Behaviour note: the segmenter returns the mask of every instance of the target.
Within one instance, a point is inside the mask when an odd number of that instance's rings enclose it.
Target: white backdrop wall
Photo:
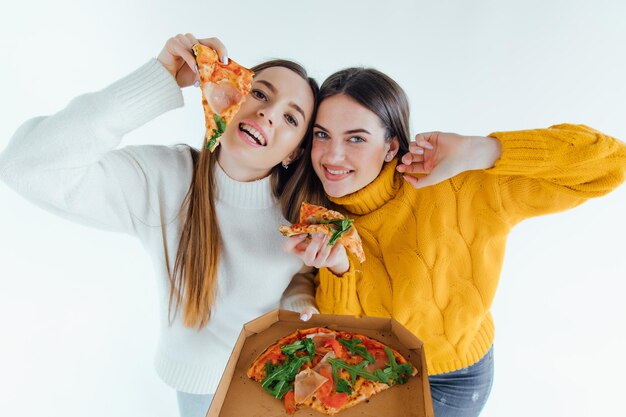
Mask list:
[[[339,68],[358,65],[373,66],[391,75],[406,89],[412,104],[412,131],[444,130],[467,134],[487,134],[491,131],[543,127],[562,122],[583,123],[626,140],[626,6],[621,1],[348,1],[238,1],[218,2],[109,0],[104,2],[24,0],[4,3],[0,21],[0,150],[26,118],[54,113],[79,94],[100,89],[156,56],[169,36],[188,31],[200,37],[219,36],[229,48],[230,56],[248,67],[268,58],[285,57],[302,62],[319,81]],[[22,199],[0,183],[0,416],[173,416],[177,412],[174,392],[157,378],[151,363],[158,336],[156,288],[149,260],[138,243],[130,237],[88,229],[54,217]],[[609,195],[568,212],[525,221],[511,233],[494,309],[497,331],[495,347],[496,382],[483,416],[566,416],[618,415],[623,408],[623,376],[626,372],[626,304],[624,300],[626,261],[624,250],[626,191],[625,185]],[[186,106],[163,116],[125,137],[125,144],[186,142],[198,146],[204,133],[199,89],[184,90]]]

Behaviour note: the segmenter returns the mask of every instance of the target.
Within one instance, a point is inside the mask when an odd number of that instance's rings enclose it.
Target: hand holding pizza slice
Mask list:
[[[330,236],[329,245],[339,242],[358,259],[361,263],[365,261],[365,257],[360,237],[353,224],[353,220],[345,218],[341,213],[318,206],[306,203],[301,204],[299,223],[289,226],[280,226],[279,230],[283,235],[288,237],[303,234],[321,233]]]
[[[246,96],[251,91],[253,72],[229,59],[228,64],[224,64],[219,61],[218,54],[212,49],[201,44],[195,44],[192,48],[196,56],[202,92],[205,118],[207,147],[212,153],[218,145],[220,136],[224,133],[226,126],[233,118]]]

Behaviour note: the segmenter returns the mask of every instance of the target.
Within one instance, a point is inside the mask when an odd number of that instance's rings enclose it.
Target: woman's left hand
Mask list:
[[[501,155],[501,145],[497,139],[488,137],[464,136],[455,133],[432,132],[416,134],[415,141],[410,143],[408,153],[403,156],[401,162],[396,168],[398,172],[409,174],[428,174],[420,178],[409,175],[403,175],[404,179],[416,188],[421,188],[439,183],[455,176],[465,171],[490,168]]]
[[[300,313],[300,320],[305,321],[309,321],[314,314],[319,314],[319,311],[314,307],[310,306],[303,309]]]

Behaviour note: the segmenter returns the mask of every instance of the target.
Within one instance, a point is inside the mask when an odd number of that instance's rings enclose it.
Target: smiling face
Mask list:
[[[249,181],[267,176],[272,168],[283,161],[287,160],[292,153],[297,150],[302,139],[305,134],[313,112],[314,100],[313,92],[307,81],[294,72],[284,67],[271,67],[258,72],[253,80],[251,93],[246,97],[238,112],[228,125],[222,138],[218,158],[219,164],[231,178],[241,181]]]
[[[398,149],[398,142],[396,138],[386,141],[386,129],[377,115],[348,96],[341,94],[327,98],[320,104],[314,126],[311,159],[315,172],[320,179],[327,194],[332,197],[340,197],[358,191],[370,183],[377,177],[388,154],[395,155]]]

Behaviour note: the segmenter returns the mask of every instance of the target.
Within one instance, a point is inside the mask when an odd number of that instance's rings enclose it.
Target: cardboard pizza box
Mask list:
[[[417,368],[418,375],[411,378],[406,384],[394,386],[373,396],[370,400],[339,412],[338,417],[434,417],[422,342],[394,319],[369,317],[363,318],[339,315],[315,315],[307,322],[302,322],[297,313],[283,310],[274,310],[244,325],[226,367],[206,417],[287,417],[282,400],[276,399],[266,392],[259,383],[248,378],[246,372],[253,361],[269,346],[281,338],[297,330],[311,327],[326,326],[334,330],[342,330],[358,332],[376,339],[394,348]],[[307,407],[301,407],[293,417],[320,417],[324,415]]]

